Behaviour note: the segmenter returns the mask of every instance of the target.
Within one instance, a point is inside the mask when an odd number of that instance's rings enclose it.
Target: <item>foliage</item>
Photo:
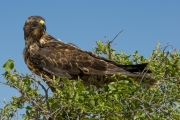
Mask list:
[[[27,120],[32,119],[36,119],[53,120],[57,119],[62,120],[83,120],[87,119],[94,120],[103,120],[130,119],[139,120],[150,119],[154,120],[179,119],[180,117],[180,77],[179,79],[180,71],[180,56],[177,50],[164,52],[167,46],[161,48],[159,43],[149,59],[144,58],[142,55],[138,55],[138,51],[136,51],[131,55],[126,55],[123,51],[117,52],[110,46],[113,41],[103,42],[97,40],[97,47],[94,48],[94,52],[97,54],[103,55],[119,63],[124,64],[134,64],[147,62],[149,63],[148,68],[152,71],[152,75],[159,81],[159,85],[151,86],[136,83],[132,80],[117,80],[117,82],[113,82],[99,89],[93,86],[86,88],[81,82],[81,80],[76,81],[65,78],[59,79],[54,79],[52,84],[56,89],[56,93],[51,93],[46,85],[44,85],[44,82],[38,79],[31,75],[19,74],[14,68],[14,64],[13,60],[9,60],[5,63],[3,67],[5,71],[3,75],[7,81],[5,82],[0,82],[4,85],[7,85],[17,90],[21,94],[18,96],[12,96],[10,102],[5,102],[4,108],[0,108],[0,119],[10,119],[16,116],[19,109],[25,109],[25,113],[22,117]],[[59,87],[59,85],[63,80],[63,87]]]

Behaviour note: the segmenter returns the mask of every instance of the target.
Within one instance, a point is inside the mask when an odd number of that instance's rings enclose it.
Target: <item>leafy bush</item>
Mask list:
[[[97,41],[97,47],[94,48],[94,53],[102,55],[119,63],[124,64],[144,63],[147,62],[149,63],[148,67],[152,72],[151,74],[159,81],[159,85],[150,86],[143,84],[137,84],[134,80],[130,79],[118,80],[107,85],[102,88],[98,89],[94,86],[87,88],[82,84],[80,78],[78,81],[70,80],[66,78],[62,78],[64,88],[59,86],[60,79],[54,79],[52,84],[56,89],[56,93],[51,93],[48,87],[43,82],[32,75],[26,75],[18,73],[15,69],[13,60],[9,60],[5,63],[3,67],[5,71],[3,75],[7,81],[5,83],[1,82],[2,84],[7,85],[19,91],[20,95],[18,96],[12,96],[10,102],[6,102],[4,108],[0,108],[0,119],[9,119],[17,117],[16,114],[19,109],[25,109],[26,113],[22,117],[27,120],[31,119],[56,120],[54,119],[65,120],[83,120],[87,119],[94,120],[105,120],[130,119],[139,120],[150,119],[154,120],[179,119],[180,117],[180,77],[179,79],[180,71],[180,56],[177,50],[164,52],[167,46],[161,48],[159,43],[149,59],[147,59],[140,55],[138,55],[138,51],[136,51],[131,55],[126,55],[123,51],[117,52],[110,46],[113,41],[103,42]]]

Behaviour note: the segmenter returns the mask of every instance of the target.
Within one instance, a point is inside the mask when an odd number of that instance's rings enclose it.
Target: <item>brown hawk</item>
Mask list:
[[[76,80],[80,77],[83,82],[86,86],[91,84],[101,88],[104,84],[108,84],[114,80],[110,77],[118,72],[122,75],[126,75],[129,77],[133,78],[138,81],[142,80],[143,74],[136,74],[132,72],[139,72],[143,71],[147,64],[129,65],[122,65],[108,59],[99,56],[90,52],[82,50],[73,44],[60,41],[56,39],[50,35],[46,32],[45,19],[40,16],[30,16],[25,22],[23,30],[24,30],[25,48],[23,53],[25,62],[30,70],[37,75],[52,81],[53,75],[61,78],[65,77],[69,79]],[[156,84],[156,80],[150,78],[149,81],[150,84]],[[53,89],[50,84],[50,82],[46,81],[46,82],[52,91]]]

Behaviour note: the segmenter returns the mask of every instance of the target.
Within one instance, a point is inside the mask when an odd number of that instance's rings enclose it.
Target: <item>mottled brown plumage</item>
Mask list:
[[[30,70],[37,75],[45,78],[49,80],[52,80],[53,75],[59,77],[66,77],[70,79],[74,80],[78,79],[78,75],[86,86],[91,84],[100,87],[113,81],[111,77],[114,74],[119,73],[123,75],[126,75],[130,77],[140,81],[143,75],[141,74],[135,74],[131,72],[141,72],[145,68],[147,64],[131,65],[121,65],[115,62],[99,56],[90,52],[85,51],[80,49],[76,46],[72,44],[59,41],[47,33],[46,32],[45,19],[39,16],[30,16],[26,21],[24,26],[24,30],[25,48],[23,53],[25,62]],[[157,80],[150,78],[150,84],[155,84]],[[50,83],[46,81],[49,86],[53,89],[50,85]]]

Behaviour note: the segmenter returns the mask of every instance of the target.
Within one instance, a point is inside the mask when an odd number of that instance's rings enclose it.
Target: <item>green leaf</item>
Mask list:
[[[114,82],[113,82],[109,84],[108,85],[108,86],[110,89],[112,91],[116,90]]]
[[[14,68],[14,61],[10,59],[9,58],[3,66],[3,69],[9,72]]]
[[[90,102],[91,107],[94,107],[95,105],[95,100],[91,99]]]
[[[11,109],[16,110],[18,107],[18,105],[16,104],[12,104],[11,107]]]
[[[119,94],[114,94],[115,99],[118,101],[119,97]]]

